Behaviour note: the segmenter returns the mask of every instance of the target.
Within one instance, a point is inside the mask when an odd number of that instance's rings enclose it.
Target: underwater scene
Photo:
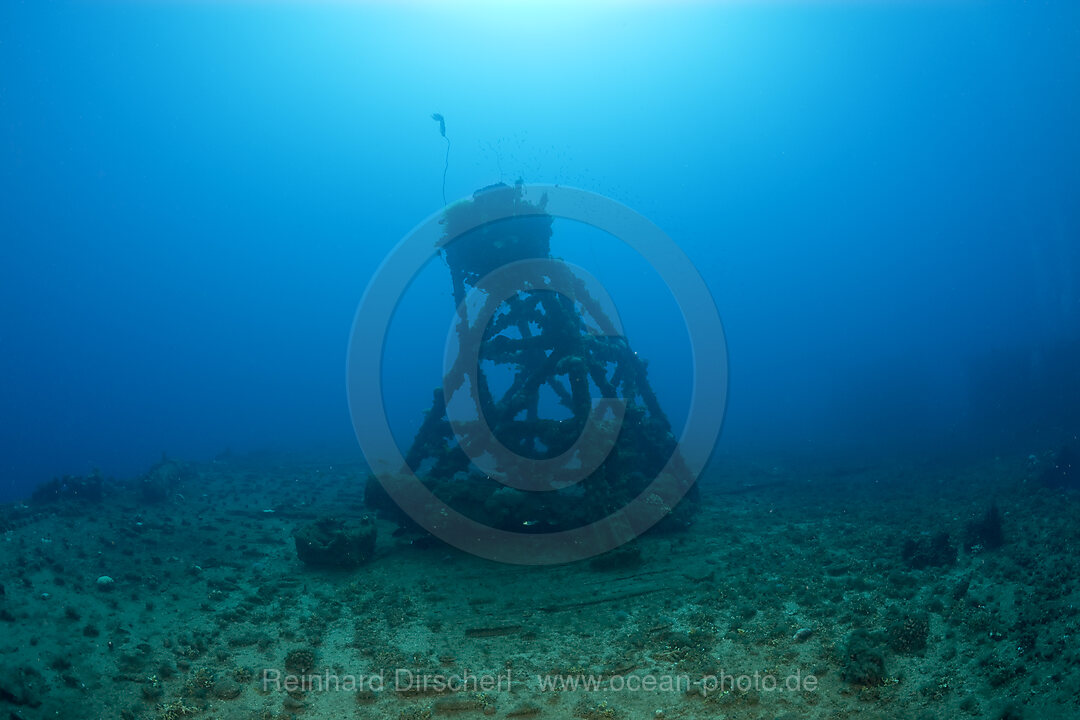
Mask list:
[[[1080,720],[1080,5],[1075,2],[507,0],[42,1],[0,3],[0,720],[472,720]]]

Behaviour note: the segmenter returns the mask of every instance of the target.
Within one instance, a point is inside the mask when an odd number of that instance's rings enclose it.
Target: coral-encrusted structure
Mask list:
[[[599,520],[641,494],[676,452],[676,438],[647,380],[647,367],[623,336],[611,333],[611,319],[581,277],[549,256],[553,218],[545,212],[546,196],[536,203],[528,202],[520,183],[513,187],[501,184],[478,190],[471,199],[451,206],[445,214],[443,256],[449,266],[458,313],[459,354],[443,379],[405,461],[436,496],[458,511],[493,528],[530,532],[565,530]],[[662,522],[669,527],[685,525],[694,504],[693,487],[685,500]],[[394,507],[379,484],[368,483],[368,505],[382,509]],[[692,486],[693,478],[678,458],[667,470],[677,482]],[[452,410],[461,399],[472,418],[451,420],[447,412],[448,397]],[[543,262],[541,276],[513,272],[524,261]]]

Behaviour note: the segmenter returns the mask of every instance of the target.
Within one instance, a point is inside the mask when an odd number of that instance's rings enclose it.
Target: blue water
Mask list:
[[[454,8],[353,4],[5,2],[0,11],[0,498],[17,498],[53,475],[100,470],[121,477],[137,474],[162,455],[206,459],[227,449],[358,456],[345,395],[345,355],[353,314],[375,267],[405,233],[441,207],[445,144],[430,114],[443,113],[451,146],[445,193],[454,200],[494,182],[557,183],[609,195],[653,220],[685,250],[711,289],[724,321],[730,353],[730,397],[721,450],[773,453],[938,453],[1052,448],[1080,428],[1076,361],[1080,360],[1080,133],[1080,6],[1075,3],[645,4],[506,3]],[[609,286],[634,347],[651,362],[650,378],[677,426],[689,405],[688,341],[668,292],[646,264],[612,239],[570,229],[554,237],[553,251],[588,268]],[[411,286],[388,342],[387,401],[396,432],[407,443],[436,387],[451,301],[446,268],[435,262]]]

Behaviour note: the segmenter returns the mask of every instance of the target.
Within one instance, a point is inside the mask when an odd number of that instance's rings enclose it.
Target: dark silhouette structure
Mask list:
[[[550,255],[553,218],[545,212],[546,196],[537,203],[527,201],[520,183],[512,187],[500,184],[477,191],[470,200],[455,204],[445,211],[443,256],[449,268],[458,316],[458,351],[406,456],[406,463],[436,497],[460,512],[491,527],[522,532],[541,532],[574,528],[599,520],[643,493],[677,450],[670,424],[648,382],[646,362],[636,355],[625,336],[614,334],[612,320],[584,280]],[[691,490],[676,508],[670,508],[660,526],[686,526],[694,504],[693,476],[676,457],[673,479]],[[368,483],[368,505],[386,510],[393,505],[379,484]]]

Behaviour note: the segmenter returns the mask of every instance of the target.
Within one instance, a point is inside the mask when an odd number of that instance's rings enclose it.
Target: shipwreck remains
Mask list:
[[[691,473],[676,455],[678,445],[669,421],[649,383],[646,360],[640,359],[585,277],[551,255],[553,217],[545,212],[546,197],[530,203],[519,184],[490,186],[449,207],[444,213],[442,255],[449,268],[456,307],[458,353],[447,363],[442,387],[434,391],[432,404],[405,458],[407,466],[440,501],[486,526],[519,532],[547,532],[577,528],[599,520],[641,495],[663,469],[688,491],[679,505],[667,509],[660,527],[674,528],[687,525],[697,498]],[[378,482],[371,481],[366,490],[368,506],[408,522]]]

